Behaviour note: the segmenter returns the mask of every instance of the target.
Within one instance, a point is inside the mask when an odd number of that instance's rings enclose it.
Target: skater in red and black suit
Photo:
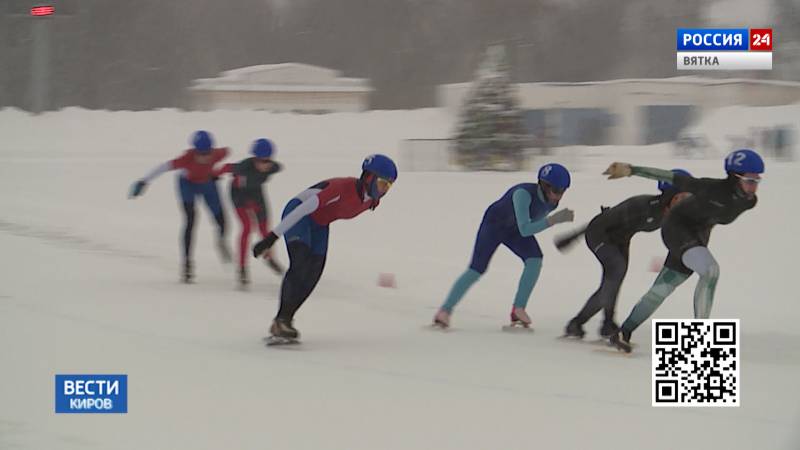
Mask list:
[[[217,247],[223,261],[228,262],[232,259],[225,240],[225,219],[216,184],[214,165],[226,157],[229,152],[229,148],[215,148],[210,133],[201,130],[194,133],[192,139],[193,148],[186,150],[184,154],[179,157],[161,164],[143,178],[134,183],[131,190],[130,197],[136,197],[143,194],[147,184],[163,173],[171,170],[182,169],[178,178],[178,191],[183,207],[185,219],[185,225],[183,235],[183,268],[182,281],[188,283],[193,280],[193,264],[191,256],[192,239],[195,215],[195,197],[201,194],[218,226],[218,234]]]
[[[230,188],[231,198],[242,227],[239,243],[239,282],[242,287],[246,286],[249,282],[246,260],[248,253],[248,243],[254,221],[263,239],[269,232],[269,207],[263,190],[263,186],[271,176],[282,170],[282,165],[272,159],[276,149],[270,140],[262,138],[254,142],[251,149],[252,156],[234,164],[226,164],[216,174],[232,173]],[[265,254],[266,263],[278,274],[283,274],[283,268],[273,259],[273,253],[270,251]]]
[[[261,257],[277,240],[280,236],[284,236],[290,260],[289,268],[284,276],[281,288],[279,310],[270,330],[274,343],[295,342],[300,335],[293,325],[294,315],[311,293],[321,277],[325,264],[328,246],[329,224],[337,220],[354,218],[365,211],[377,208],[381,199],[388,191],[397,178],[397,168],[393,161],[385,155],[376,154],[367,157],[362,164],[362,173],[359,178],[349,177],[327,179],[302,192],[289,201],[283,211],[281,222],[261,241],[253,247],[254,257]]]

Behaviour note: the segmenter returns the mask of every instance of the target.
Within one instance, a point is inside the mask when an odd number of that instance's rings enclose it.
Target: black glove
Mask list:
[[[253,256],[258,258],[266,251],[274,245],[278,238],[279,237],[272,232],[270,232],[265,238],[254,245],[253,250]]]
[[[565,235],[558,236],[554,241],[555,246],[559,251],[563,253],[567,251],[575,242],[578,238],[585,234],[586,226],[585,226],[580,229]]]
[[[139,181],[135,182],[131,189],[129,196],[129,198],[133,198],[142,195],[144,191],[147,184],[146,181],[142,180],[137,180]]]

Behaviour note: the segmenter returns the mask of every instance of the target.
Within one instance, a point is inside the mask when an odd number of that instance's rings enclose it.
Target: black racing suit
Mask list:
[[[246,261],[249,254],[248,250],[249,238],[251,233],[253,217],[262,237],[266,236],[269,231],[269,210],[262,187],[270,177],[281,170],[282,166],[278,162],[272,161],[270,169],[264,172],[259,171],[255,166],[255,158],[251,157],[226,167],[233,175],[230,187],[231,199],[234,205],[236,213],[242,226],[242,230],[239,241],[239,266],[241,271],[246,265]]]
[[[683,264],[682,257],[685,251],[694,247],[707,247],[713,226],[717,224],[730,224],[743,212],[753,208],[757,202],[757,196],[747,196],[739,187],[738,181],[732,173],[727,179],[694,178],[676,174],[673,180],[673,185],[682,191],[691,192],[693,195],[683,200],[673,208],[662,227],[662,239],[669,251],[665,264],[667,268],[689,275],[693,271]]]
[[[670,190],[659,196],[644,195],[634,196],[611,208],[604,208],[602,212],[593,218],[585,232],[585,238],[587,245],[602,265],[603,272],[601,284],[588,300],[583,308],[573,320],[582,326],[601,309],[605,310],[604,327],[613,325],[614,312],[619,291],[628,267],[630,242],[634,234],[641,232],[652,232],[660,227],[664,218],[664,213],[676,191]]]
[[[273,161],[270,169],[265,172],[260,172],[255,168],[254,159],[253,157],[242,160],[231,168],[233,176],[231,183],[231,198],[233,203],[236,208],[245,208],[253,206],[257,206],[257,217],[259,222],[267,220],[268,208],[264,197],[262,185],[273,175],[281,171],[283,166],[280,163]]]

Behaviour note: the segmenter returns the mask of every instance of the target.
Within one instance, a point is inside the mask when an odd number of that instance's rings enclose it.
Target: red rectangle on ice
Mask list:
[[[50,5],[45,5],[43,6],[36,6],[31,8],[30,12],[31,16],[48,16],[54,14],[54,7]]]
[[[770,27],[769,29],[750,29],[750,51],[772,51],[773,45],[773,31]]]

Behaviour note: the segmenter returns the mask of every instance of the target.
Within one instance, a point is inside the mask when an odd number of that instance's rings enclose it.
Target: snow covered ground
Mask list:
[[[196,235],[197,284],[178,284],[178,243],[181,221],[174,192],[174,174],[164,175],[138,200],[126,200],[129,184],[157,164],[180,153],[193,129],[206,128],[239,159],[246,156],[248,143],[261,135],[273,138],[286,168],[268,187],[274,211],[307,185],[331,176],[358,175],[361,158],[372,151],[396,155],[400,139],[446,137],[453,120],[438,109],[311,116],[242,112],[184,113],[170,111],[112,113],[71,109],[35,117],[13,110],[0,111],[0,265],[0,448],[5,449],[626,449],[800,449],[800,340],[797,284],[799,164],[769,162],[758,205],[731,226],[716,229],[710,246],[723,268],[713,316],[742,319],[741,408],[651,408],[649,324],[633,335],[640,346],[631,358],[594,351],[592,346],[559,342],[555,338],[599,282],[600,268],[583,245],[563,256],[553,249],[552,238],[563,226],[540,234],[546,262],[529,306],[537,331],[532,335],[501,333],[522,266],[512,254],[500,248],[486,276],[471,290],[454,315],[455,332],[444,334],[423,330],[458,274],[466,267],[483,209],[513,184],[534,179],[532,173],[403,173],[377,212],[333,225],[328,267],[315,293],[296,317],[305,343],[290,349],[265,348],[261,340],[275,311],[280,280],[253,262],[254,282],[251,292],[234,291],[234,269],[221,265],[212,249],[213,228],[203,207]],[[576,226],[590,219],[599,209],[634,194],[655,191],[655,183],[636,179],[608,181],[598,174],[614,158],[668,168],[680,165],[698,176],[722,176],[721,160],[673,161],[663,147],[575,149],[573,186],[561,204],[576,209]],[[58,373],[126,373],[129,378],[128,415],[54,415],[54,375]],[[634,238],[631,265],[619,302],[618,319],[623,318],[654,279],[648,263],[664,254],[658,232]],[[682,286],[655,315],[661,318],[690,318],[693,281]],[[379,288],[375,282],[382,271],[396,274],[398,289]],[[594,334],[600,323],[592,321],[586,330]],[[239,226],[228,209],[233,233]]]

